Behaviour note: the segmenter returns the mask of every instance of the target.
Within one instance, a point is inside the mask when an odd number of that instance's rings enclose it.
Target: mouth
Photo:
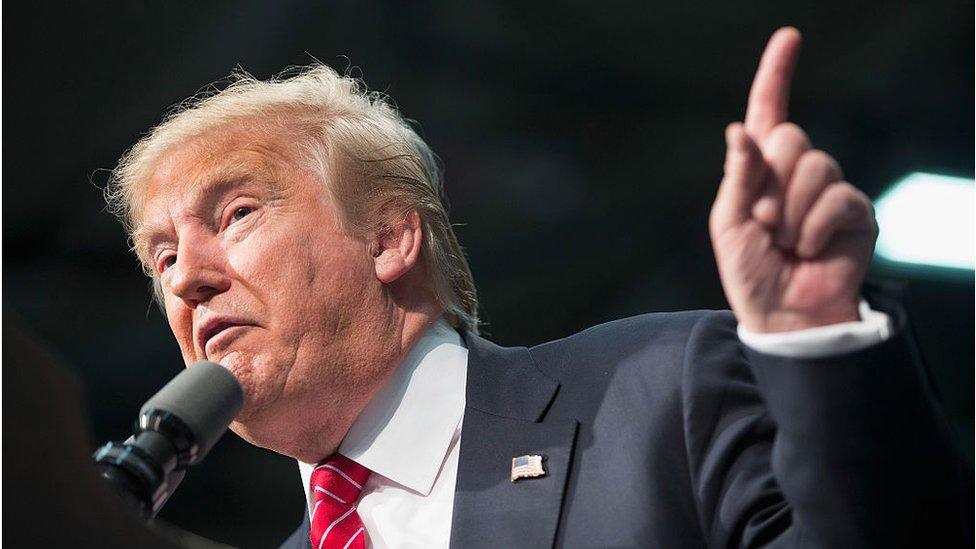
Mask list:
[[[202,349],[207,359],[211,359],[217,352],[245,328],[254,327],[255,323],[229,317],[211,317],[200,324],[197,334],[197,339],[198,348]]]

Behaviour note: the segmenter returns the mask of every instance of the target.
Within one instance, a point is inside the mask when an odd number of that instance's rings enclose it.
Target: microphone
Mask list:
[[[213,362],[201,361],[195,363],[176,376],[144,404],[135,423],[133,436],[121,443],[109,442],[98,449],[93,456],[99,475],[112,483],[123,498],[131,504],[143,518],[149,519],[155,516],[182,481],[188,467],[200,462],[219,439],[242,407],[243,391],[237,379],[225,368]]]

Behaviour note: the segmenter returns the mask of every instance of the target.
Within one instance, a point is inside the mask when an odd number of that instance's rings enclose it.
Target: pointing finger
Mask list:
[[[710,223],[713,235],[719,234],[729,227],[740,224],[751,216],[751,210],[758,195],[762,191],[767,172],[766,165],[757,144],[745,133],[742,123],[732,123],[726,130],[727,151],[724,176],[711,212]]]
[[[771,38],[763,54],[750,91],[745,120],[746,131],[756,140],[763,140],[770,130],[787,119],[790,85],[799,54],[802,37],[797,29],[790,27],[784,27],[775,32]]]

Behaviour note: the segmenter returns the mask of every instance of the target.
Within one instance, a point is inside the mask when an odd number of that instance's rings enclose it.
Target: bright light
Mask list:
[[[874,203],[880,232],[875,253],[886,261],[973,270],[974,266],[974,249],[976,245],[976,206],[974,202],[974,180],[970,179],[915,172],[898,181]]]

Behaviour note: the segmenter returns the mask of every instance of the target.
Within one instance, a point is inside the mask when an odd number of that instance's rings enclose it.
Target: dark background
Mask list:
[[[315,2],[294,0],[263,3],[134,2],[6,5],[3,111],[3,303],[9,318],[17,316],[78,371],[83,380],[97,440],[124,438],[142,401],[182,368],[179,352],[117,225],[100,200],[107,168],[172,105],[240,65],[261,78],[315,58],[364,78],[371,88],[389,93],[443,159],[454,221],[478,282],[486,333],[501,344],[535,344],[593,324],[646,311],[726,307],[708,241],[705,221],[722,168],[724,125],[742,117],[747,91],[763,44],[776,27],[789,23],[802,29],[806,43],[793,90],[792,116],[820,147],[837,156],[849,178],[873,197],[909,171],[924,170],[973,177],[973,3],[825,0],[806,2],[563,2],[557,4],[432,2],[412,3]],[[230,434],[186,481],[162,514],[167,520],[212,538],[246,547],[272,546],[297,525],[303,511],[302,489],[294,461],[251,447]],[[974,290],[972,272],[928,277],[875,270],[874,274],[908,280],[919,340],[971,459],[973,436]]]

